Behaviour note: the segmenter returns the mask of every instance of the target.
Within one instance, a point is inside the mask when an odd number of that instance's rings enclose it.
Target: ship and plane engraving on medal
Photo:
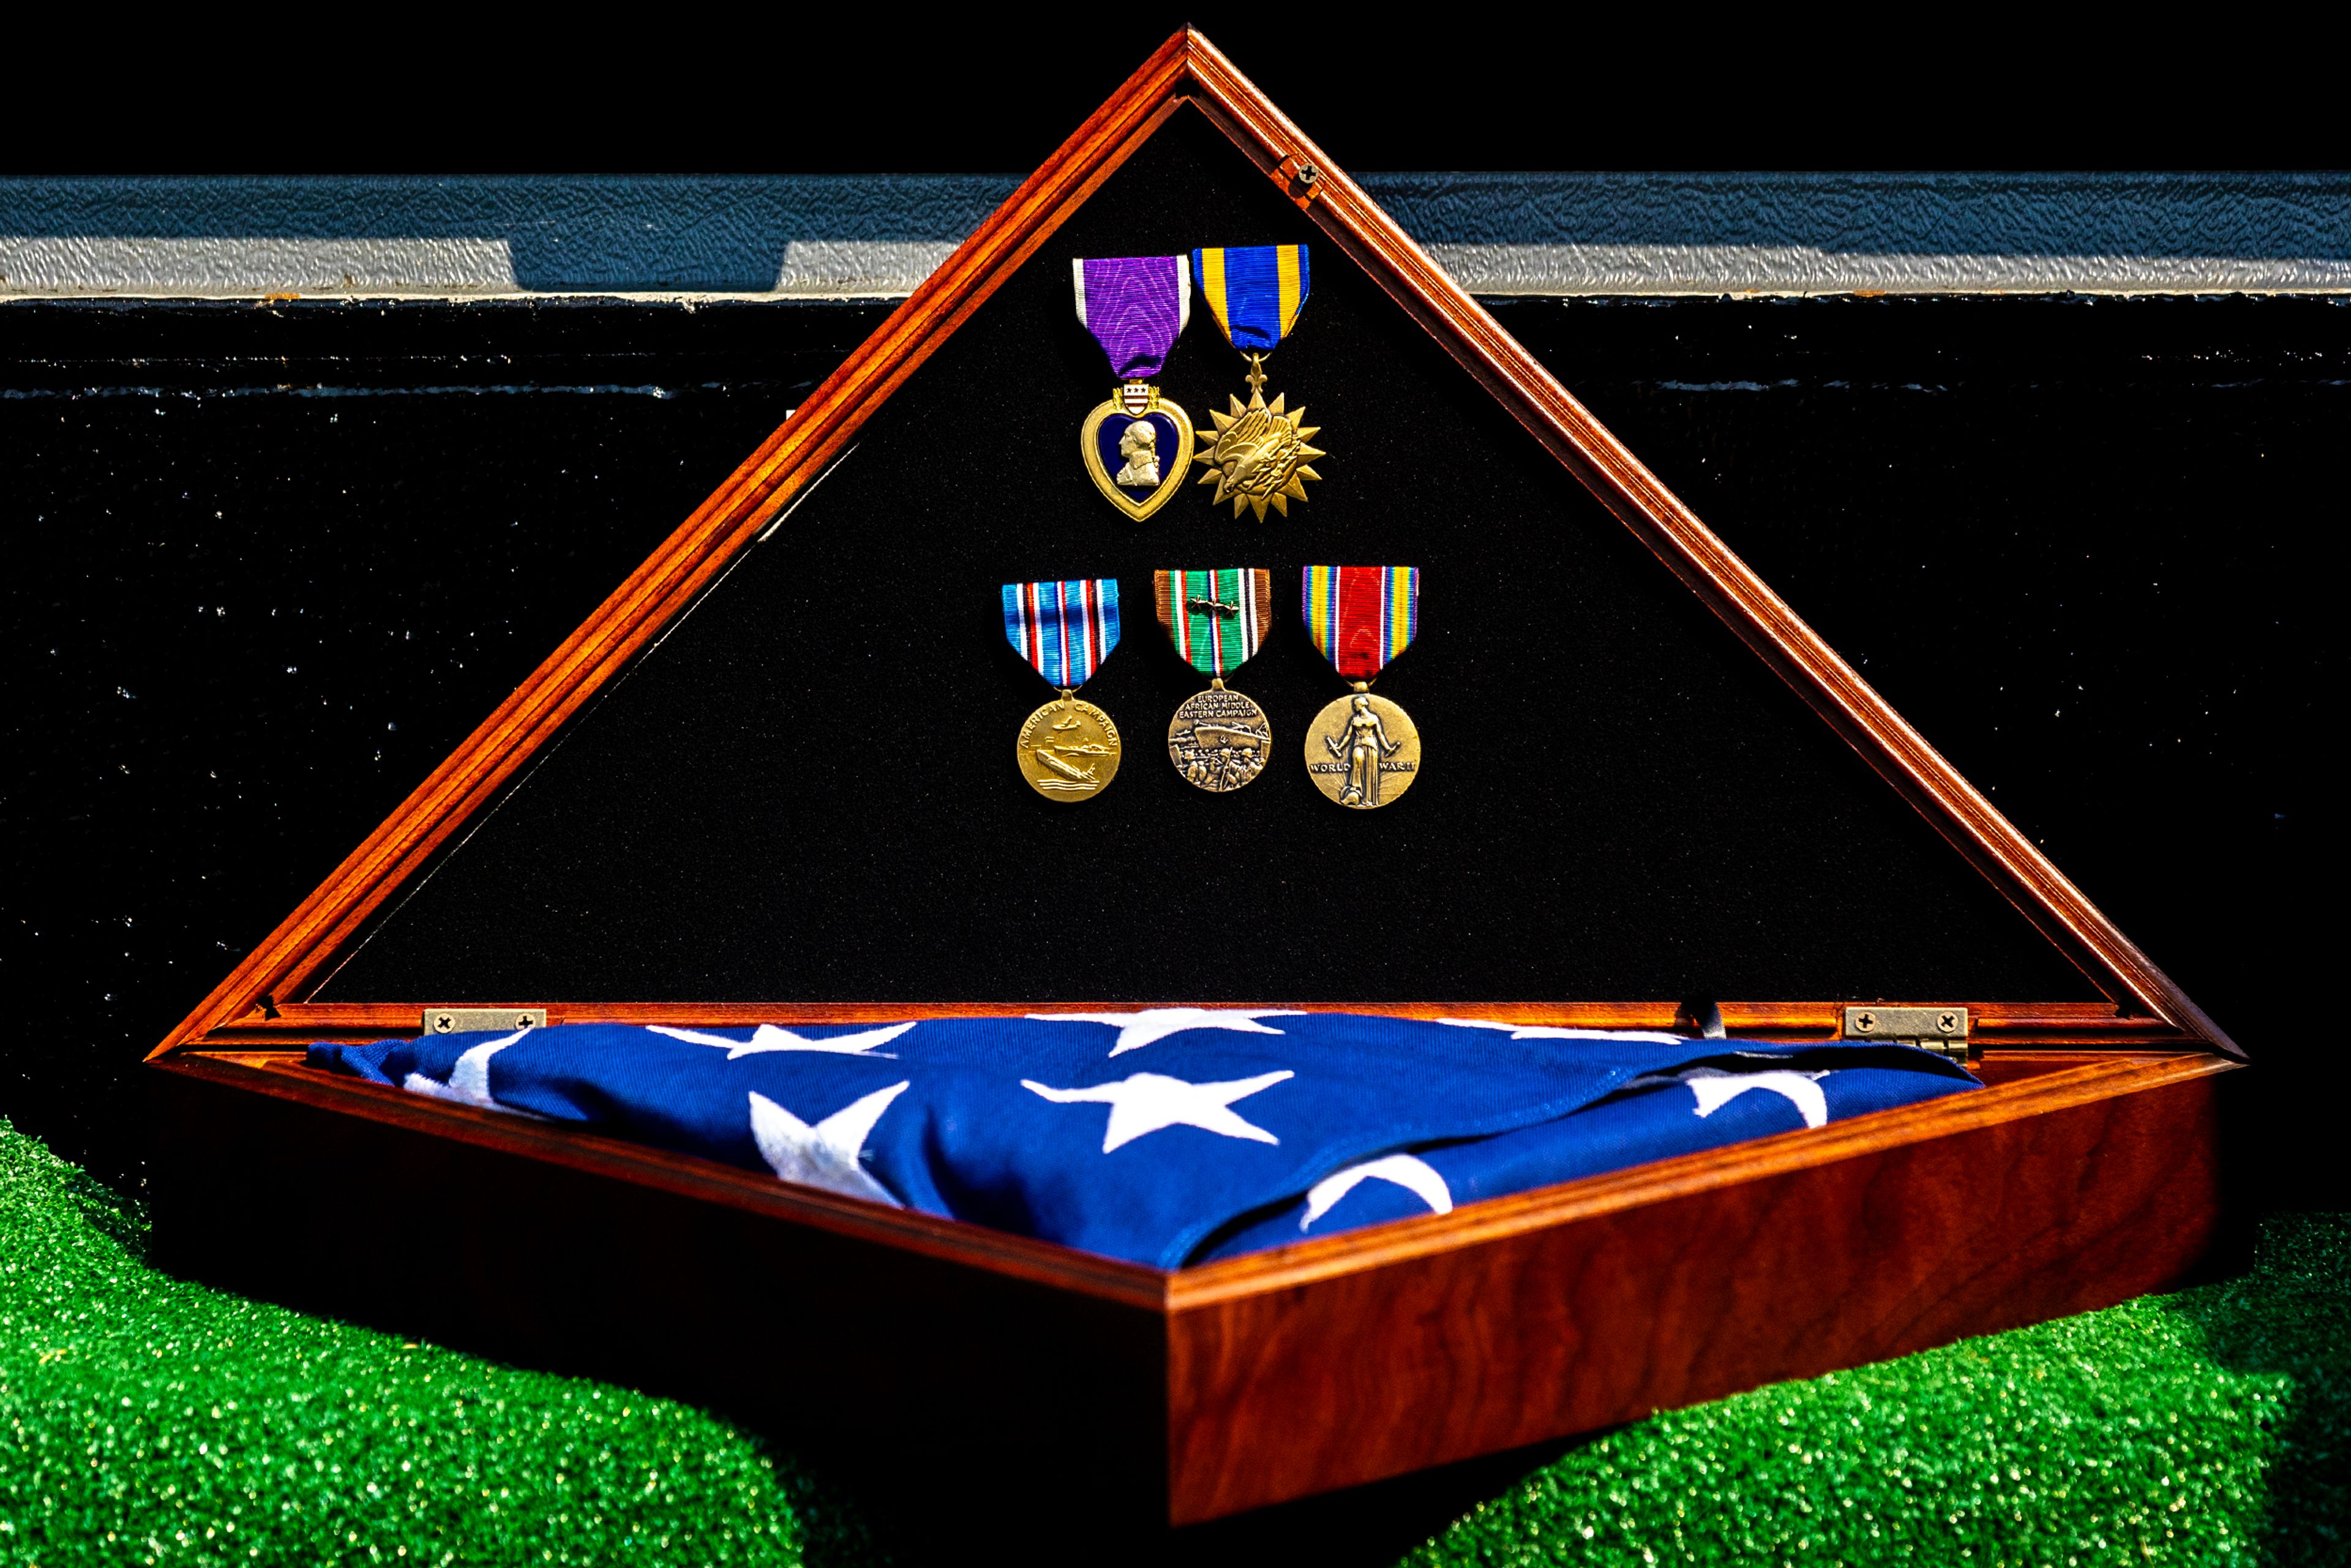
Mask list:
[[[1114,722],[1098,706],[1067,695],[1037,709],[1024,724],[1016,743],[1024,777],[1040,793],[1057,799],[1081,799],[1093,795],[1108,785],[1117,771],[1123,748]]]
[[[1131,521],[1144,522],[1167,505],[1196,465],[1194,487],[1211,487],[1210,505],[1260,522],[1308,499],[1320,431],[1282,393],[1267,402],[1265,360],[1295,329],[1311,286],[1308,246],[1204,247],[1176,256],[1072,259],[1075,314],[1103,353],[1119,388],[1085,414],[1079,430],[1081,465],[1098,491]],[[1307,776],[1326,798],[1351,810],[1378,810],[1402,798],[1420,775],[1421,738],[1410,716],[1370,685],[1417,634],[1421,570],[1410,567],[1309,566],[1301,570],[1301,616],[1311,641],[1349,690],[1324,706],[1308,726],[1303,749]],[[1226,680],[1259,652],[1274,622],[1270,570],[1228,567],[1155,571],[1153,608],[1172,649],[1209,682],[1178,706],[1167,727],[1167,756],[1180,779],[1208,794],[1232,794],[1261,778],[1275,760],[1274,729],[1263,707]],[[1113,578],[1008,583],[1001,590],[1007,642],[1058,695],[1027,717],[1015,742],[1020,774],[1042,798],[1067,802],[1095,798],[1116,778],[1123,745],[1111,716],[1076,694],[1121,641],[1119,583]],[[1155,382],[1187,324],[1196,285],[1226,341],[1247,361],[1248,402],[1232,394],[1206,437]]]
[[[1309,566],[1301,572],[1301,612],[1311,639],[1350,690],[1325,706],[1308,727],[1303,754],[1308,776],[1324,797],[1349,810],[1378,810],[1399,800],[1419,778],[1422,750],[1417,727],[1401,706],[1370,690],[1371,682],[1416,639],[1418,628],[1421,570],[1408,566]],[[1272,621],[1271,571],[1262,567],[1155,571],[1153,607],[1172,650],[1210,682],[1178,706],[1166,732],[1169,760],[1184,781],[1209,793],[1232,793],[1262,777],[1276,753],[1271,720],[1257,702],[1225,681],[1259,652]],[[1017,737],[1016,753],[1023,778],[1044,798],[1064,801],[1091,799],[1110,785],[1119,768],[1123,743],[1109,714],[1075,695],[1120,642],[1121,596],[1115,579],[1006,583],[1000,592],[1007,642],[1058,695],[1030,714]]]

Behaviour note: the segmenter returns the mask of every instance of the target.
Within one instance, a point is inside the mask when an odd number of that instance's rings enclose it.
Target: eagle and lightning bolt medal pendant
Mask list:
[[[1117,727],[1104,711],[1074,695],[1115,647],[1120,638],[1116,580],[1079,580],[1003,585],[1002,599],[1007,640],[1027,664],[1058,690],[1058,697],[1035,710],[1022,725],[1016,742],[1016,758],[1023,779],[1041,796],[1056,801],[1079,801],[1098,795],[1116,777],[1123,747]]]
[[[1229,413],[1209,411],[1217,434],[1192,459],[1206,468],[1196,483],[1215,486],[1212,506],[1231,500],[1236,519],[1248,508],[1262,522],[1270,507],[1286,517],[1290,500],[1307,501],[1306,482],[1322,477],[1309,465],[1326,452],[1310,443],[1321,428],[1305,423],[1305,409],[1287,409],[1283,394],[1265,402],[1263,359],[1293,329],[1311,288],[1308,246],[1292,246],[1201,248],[1191,256],[1210,310],[1228,342],[1249,360],[1249,402],[1229,397]]]
[[[1188,415],[1148,381],[1160,371],[1187,320],[1191,290],[1188,256],[1072,259],[1073,287],[1077,317],[1102,348],[1122,385],[1114,395],[1090,412],[1081,426],[1081,462],[1100,493],[1131,520],[1146,519],[1172,498],[1193,461],[1196,434]]]
[[[1266,714],[1252,699],[1226,686],[1223,678],[1257,653],[1271,614],[1270,573],[1265,569],[1230,568],[1198,570],[1161,570],[1154,573],[1156,613],[1176,653],[1212,680],[1209,688],[1184,701],[1169,722],[1168,754],[1178,773],[1195,787],[1218,794],[1237,789],[1259,778],[1271,758],[1272,739]]]
[[[1417,631],[1421,573],[1416,568],[1311,566],[1303,573],[1301,608],[1311,638],[1353,690],[1322,708],[1310,726],[1304,750],[1309,775],[1325,797],[1350,810],[1374,810],[1392,803],[1410,789],[1420,774],[1421,745],[1416,724],[1399,705],[1370,692],[1370,681],[1409,645]]]

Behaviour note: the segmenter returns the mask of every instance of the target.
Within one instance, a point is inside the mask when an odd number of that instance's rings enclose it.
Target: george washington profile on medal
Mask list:
[[[1118,451],[1123,465],[1113,481],[1115,486],[1155,488],[1161,483],[1155,427],[1148,420],[1137,419],[1131,423],[1121,438]]]

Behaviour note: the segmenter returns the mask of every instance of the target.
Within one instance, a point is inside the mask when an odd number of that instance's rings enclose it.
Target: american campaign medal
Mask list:
[[[1183,408],[1163,398],[1148,379],[1159,372],[1187,320],[1191,292],[1189,257],[1171,256],[1072,259],[1076,315],[1102,349],[1122,385],[1113,396],[1090,412],[1081,426],[1080,446],[1082,465],[1101,493],[1133,520],[1147,518],[1172,497],[1192,462],[1196,432]]]
[[[1092,798],[1111,782],[1120,764],[1121,741],[1117,727],[1101,708],[1077,698],[1074,694],[1117,646],[1119,632],[1117,584],[1113,579],[1008,584],[1001,589],[1006,634],[1012,648],[1060,693],[1058,698],[1036,709],[1022,725],[1017,742],[1017,758],[1024,779],[1048,800],[1072,801]]]
[[[1350,809],[1371,810],[1391,803],[1409,789],[1420,771],[1421,749],[1416,727],[1399,706],[1369,691],[1370,681],[1410,644],[1416,632],[1420,575],[1416,568],[1311,566],[1303,573],[1302,611],[1311,639],[1353,691],[1326,706],[1312,721],[1304,747],[1309,775],[1325,796]]]
[[[1210,411],[1217,434],[1193,460],[1206,466],[1197,483],[1216,485],[1212,505],[1232,499],[1236,519],[1246,507],[1262,522],[1269,505],[1286,517],[1289,500],[1308,500],[1305,481],[1322,478],[1308,463],[1327,454],[1309,443],[1321,427],[1305,424],[1303,407],[1287,411],[1283,395],[1265,402],[1263,359],[1293,329],[1311,287],[1307,246],[1202,248],[1192,253],[1205,298],[1226,339],[1249,360],[1249,402],[1232,396],[1229,413]]]
[[[1270,575],[1265,569],[1230,568],[1202,570],[1160,570],[1155,574],[1156,612],[1176,652],[1212,680],[1210,687],[1182,703],[1171,721],[1167,738],[1170,759],[1187,782],[1212,792],[1228,792],[1256,779],[1270,758],[1272,741],[1263,709],[1248,696],[1226,687],[1222,678],[1257,653],[1271,614]]]

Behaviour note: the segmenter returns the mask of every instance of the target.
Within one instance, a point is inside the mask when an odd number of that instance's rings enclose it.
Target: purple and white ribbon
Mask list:
[[[1115,376],[1123,381],[1146,379],[1158,373],[1188,319],[1191,288],[1189,256],[1111,258],[1072,258],[1076,314],[1106,354]]]

